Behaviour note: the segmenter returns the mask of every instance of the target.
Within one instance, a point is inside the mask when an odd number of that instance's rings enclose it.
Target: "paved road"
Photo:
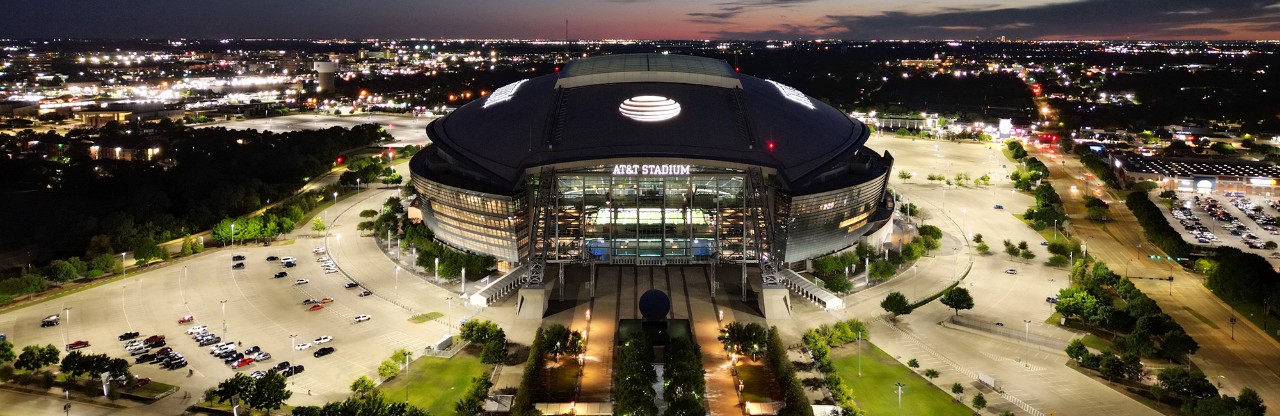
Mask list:
[[[1136,219],[1122,202],[1111,205],[1111,221],[1100,223],[1084,220],[1083,196],[1069,192],[1069,187],[1087,172],[1074,158],[1067,159],[1050,167],[1052,184],[1063,198],[1068,215],[1073,218],[1072,231],[1088,243],[1089,253],[1108,263],[1116,271],[1127,269],[1130,277],[1175,277],[1172,282],[1134,278],[1135,285],[1154,300],[1198,342],[1201,348],[1190,359],[1211,378],[1222,383],[1222,393],[1234,395],[1245,386],[1256,389],[1266,403],[1280,403],[1280,343],[1265,335],[1262,330],[1247,320],[1240,319],[1233,329],[1229,323],[1234,312],[1203,286],[1203,278],[1178,267],[1170,268],[1170,262],[1149,260],[1148,255],[1166,255],[1143,239]],[[1273,405],[1267,414],[1280,414],[1280,409]],[[1113,195],[1112,201],[1123,200],[1123,195]]]

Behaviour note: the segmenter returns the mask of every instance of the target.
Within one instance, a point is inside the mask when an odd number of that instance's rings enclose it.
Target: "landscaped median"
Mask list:
[[[873,415],[894,413],[928,415],[969,415],[969,409],[923,378],[866,341],[867,333],[866,325],[857,320],[846,320],[830,326],[824,325],[806,332],[803,338],[804,344],[813,358],[816,368],[825,375],[823,382],[835,402],[849,415]],[[899,401],[895,387],[901,382],[905,400]],[[935,370],[931,376],[938,376]]]

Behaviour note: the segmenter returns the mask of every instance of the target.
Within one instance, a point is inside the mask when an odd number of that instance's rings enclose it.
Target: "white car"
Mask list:
[[[198,325],[200,326],[195,326],[188,329],[186,333],[189,335],[204,332],[208,329],[206,325]]]
[[[322,254],[326,253],[327,250],[323,247],[317,247],[312,250],[313,254]]]
[[[299,285],[308,284],[310,280],[306,279],[296,279],[295,281],[295,285]]]
[[[143,344],[142,340],[136,339],[129,341],[124,345],[124,348],[129,349],[134,347],[143,345]]]
[[[299,351],[309,349],[312,345],[313,344],[303,342],[305,343],[302,343],[296,344],[294,348]]]
[[[321,344],[327,343],[332,341],[334,339],[330,336],[323,336],[314,340],[314,343],[318,345]]]
[[[1016,269],[1014,269],[1010,268],[1003,271],[1007,274],[1016,274],[1018,273]]]
[[[337,268],[336,263],[332,262],[324,262],[326,263],[322,263],[322,267],[329,268]]]
[[[330,258],[327,256],[322,256],[315,259],[318,262],[330,262]]]
[[[289,256],[287,256],[280,259],[280,263],[285,263],[296,262],[296,258]]]
[[[325,269],[325,273],[328,274],[336,273],[339,271],[336,269]]]
[[[271,355],[269,353],[265,352],[257,352],[259,353],[255,353],[252,357],[256,361],[260,361],[258,362],[265,361],[271,359]]]
[[[363,314],[355,317],[353,319],[355,323],[358,323],[367,321],[371,319],[370,315]]]

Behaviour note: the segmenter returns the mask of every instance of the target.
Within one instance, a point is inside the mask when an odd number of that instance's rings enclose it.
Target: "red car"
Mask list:
[[[144,386],[150,383],[152,379],[148,378],[139,378],[141,379],[137,379],[133,387],[134,388],[139,388]]]
[[[69,351],[75,350],[91,346],[89,342],[84,340],[78,340],[74,342],[66,345],[66,349]]]
[[[237,368],[241,367],[246,366],[254,362],[254,359],[250,357],[246,357],[232,364],[230,368]]]
[[[314,304],[307,310],[311,311],[315,311],[320,310],[324,308],[324,305],[322,304]]]
[[[165,336],[163,335],[154,335],[149,337],[144,340],[144,344],[149,344],[154,343],[161,340],[165,340]]]

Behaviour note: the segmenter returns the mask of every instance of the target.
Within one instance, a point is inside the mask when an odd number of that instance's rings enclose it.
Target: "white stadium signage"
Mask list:
[[[623,164],[614,166],[612,172],[613,175],[661,176],[684,175],[690,175],[690,165],[679,165],[671,164],[657,165]]]

